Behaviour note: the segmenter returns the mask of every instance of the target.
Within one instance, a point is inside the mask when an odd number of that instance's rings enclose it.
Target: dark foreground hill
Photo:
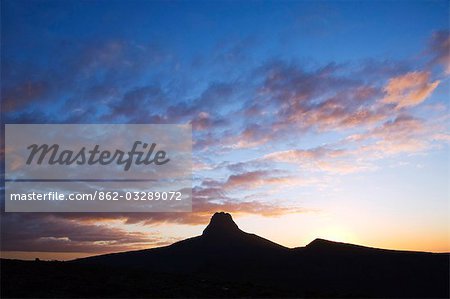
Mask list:
[[[33,262],[2,260],[2,297],[416,297],[449,297],[449,254],[438,254],[377,249],[317,239],[305,247],[290,249],[255,235],[242,232],[227,213],[216,213],[202,235],[181,241],[165,247],[97,256],[66,262]]]

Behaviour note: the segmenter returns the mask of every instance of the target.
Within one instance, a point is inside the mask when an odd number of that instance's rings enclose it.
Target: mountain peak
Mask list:
[[[320,238],[317,238],[315,239],[306,246],[322,246],[331,244],[335,243],[337,242],[335,242]]]
[[[333,241],[317,238],[306,246],[306,248],[310,249],[319,250],[327,250],[336,252],[340,251],[344,249],[348,251],[349,250],[361,249],[370,250],[375,249],[373,248],[347,243]]]
[[[212,217],[209,224],[208,225],[203,232],[203,235],[207,235],[226,234],[232,233],[239,232],[240,230],[237,225],[233,220],[231,215],[229,213],[221,212],[216,212]]]

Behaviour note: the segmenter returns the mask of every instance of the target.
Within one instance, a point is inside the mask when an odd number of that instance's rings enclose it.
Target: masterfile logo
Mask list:
[[[127,152],[116,149],[113,153],[107,150],[99,151],[100,145],[96,144],[93,149],[87,151],[85,146],[83,147],[77,152],[70,150],[66,150],[59,152],[60,145],[56,144],[51,145],[45,144],[41,145],[33,144],[27,147],[30,151],[26,164],[31,165],[36,157],[36,163],[40,165],[46,158],[46,162],[50,165],[60,164],[61,165],[69,165],[74,164],[81,165],[85,164],[92,165],[98,163],[102,165],[107,165],[115,162],[118,165],[124,165],[124,171],[128,171],[133,163],[138,164],[136,165],[143,164],[148,165],[153,163],[156,165],[163,165],[169,162],[170,158],[166,158],[166,151],[162,150],[158,150],[153,156],[157,143],[152,143],[149,147],[149,144],[141,141],[135,141],[131,150]],[[141,144],[146,153],[144,157],[144,151],[139,151],[138,148]],[[135,156],[137,160],[133,160]]]
[[[5,129],[5,164],[6,212],[144,212],[191,211],[192,164],[191,160],[192,142],[192,130],[190,125],[146,125],[142,124],[86,125],[73,124],[53,125],[6,124]]]

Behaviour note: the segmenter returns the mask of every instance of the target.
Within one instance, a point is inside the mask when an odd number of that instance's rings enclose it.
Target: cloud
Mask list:
[[[199,131],[212,130],[220,126],[223,126],[227,124],[226,120],[218,116],[212,117],[210,113],[202,111],[203,112],[199,112],[196,116],[193,116],[193,118],[190,122],[193,130]]]
[[[427,72],[415,72],[394,76],[384,88],[378,82],[382,76],[397,74],[404,68],[391,62],[385,67],[386,61],[361,62],[359,67],[349,64],[330,63],[322,65],[307,65],[279,60],[272,60],[252,69],[244,69],[246,73],[239,76],[215,80],[196,86],[186,86],[177,72],[162,75],[176,59],[155,45],[149,44],[139,44],[117,40],[93,42],[85,46],[77,46],[81,53],[71,52],[65,53],[61,59],[71,63],[61,63],[69,66],[59,71],[50,71],[53,89],[58,85],[72,95],[59,100],[57,107],[61,106],[62,111],[56,110],[44,117],[45,112],[37,108],[33,111],[25,104],[7,114],[5,119],[12,122],[16,119],[32,122],[41,122],[51,118],[55,122],[77,122],[192,123],[194,131],[194,151],[216,150],[234,150],[259,148],[273,141],[285,140],[311,132],[320,133],[358,129],[375,125],[393,116],[393,110],[374,103],[383,98],[384,104],[394,103],[399,107],[410,107],[426,99],[440,82],[431,80]],[[145,74],[146,65],[153,73],[145,83],[138,83],[129,78],[140,78]],[[363,76],[362,72],[376,73],[380,76]],[[37,102],[33,98],[26,103]]]
[[[334,158],[339,157],[345,154],[345,150],[339,149],[331,149],[324,147],[317,147],[310,149],[297,149],[278,152],[273,153],[265,155],[263,159],[267,159],[279,162],[286,162],[295,161],[300,163],[307,162],[311,160],[316,160],[327,157],[328,158]]]
[[[126,92],[121,100],[112,102],[110,106],[111,113],[116,117],[120,117],[120,116],[134,120],[144,119],[152,114],[156,114],[152,111],[159,111],[160,107],[164,107],[164,103],[167,102],[167,97],[162,90],[160,86],[145,86],[141,87],[135,88]]]
[[[449,143],[450,145],[450,134],[446,133],[437,133],[433,135],[433,140],[439,141],[443,141]]]
[[[434,33],[431,38],[429,44],[427,51],[431,56],[431,64],[434,65],[440,64],[443,67],[447,75],[450,74],[450,32],[447,30],[442,30]]]
[[[249,124],[246,129],[242,132],[238,142],[251,145],[256,144],[257,139],[264,143],[277,138],[285,138],[291,134],[299,134],[311,131],[333,131],[337,129],[343,130],[372,124],[386,118],[386,111],[381,108],[372,106],[380,92],[379,88],[374,84],[364,82],[351,74],[345,66],[331,63],[313,70],[306,70],[301,66],[278,61],[270,63],[261,69],[263,80],[258,98],[248,105],[247,115],[257,115],[259,121],[266,121],[271,124]],[[265,111],[262,105],[266,105],[268,112]]]
[[[439,81],[430,82],[430,72],[417,72],[412,72],[390,79],[384,89],[386,95],[382,100],[383,103],[390,104],[395,104],[397,108],[400,108],[418,105],[428,98],[439,84]]]
[[[156,234],[145,233],[141,232],[130,232],[122,229],[111,227],[106,224],[95,224],[75,222],[70,220],[54,216],[50,214],[24,214],[17,213],[13,214],[2,215],[2,220],[1,251],[34,251],[57,252],[110,252],[144,248],[153,246],[169,241]]]
[[[303,171],[323,172],[327,173],[343,175],[358,172],[377,170],[376,161],[389,157],[401,154],[414,154],[422,152],[443,143],[448,142],[449,139],[445,129],[439,121],[435,124],[429,123],[422,119],[406,114],[400,114],[376,126],[356,134],[350,135],[338,142],[313,148],[305,149],[293,149],[273,152],[265,155],[261,158],[264,161],[271,161],[275,163],[286,163],[296,165]]]
[[[293,164],[297,165],[302,171],[321,172],[343,175],[358,172],[370,170],[374,168],[374,166],[362,160],[356,155],[354,151],[349,149],[335,148],[336,146],[330,145],[327,147],[323,146],[309,149],[297,149],[275,152],[265,155],[263,159],[275,162],[279,162]]]
[[[381,124],[371,129],[361,133],[348,136],[345,141],[349,146],[352,145],[356,148],[351,151],[352,155],[359,158],[359,160],[374,161],[402,154],[412,155],[413,154],[422,153],[434,148],[438,148],[448,142],[448,129],[442,125],[441,119],[434,122],[428,122],[424,119],[418,118],[408,114],[401,114],[392,119],[388,120]]]
[[[403,114],[398,116],[393,120],[387,121],[381,125],[367,132],[358,138],[366,140],[373,139],[375,141],[366,145],[361,145],[359,155],[374,156],[381,158],[402,153],[409,153],[411,154],[423,151],[431,147],[433,133],[436,128],[434,126],[428,125],[422,120],[411,116]]]
[[[426,133],[426,126],[422,120],[418,118],[406,114],[402,114],[397,117],[393,120],[387,121],[383,125],[372,130],[369,137],[377,137],[382,139],[389,140],[409,139],[414,136],[421,134]]]
[[[49,87],[46,82],[42,81],[25,81],[27,82],[22,82],[10,88],[6,87],[2,87],[2,113],[16,111],[26,106],[31,103],[35,102],[43,97],[48,91]]]
[[[63,122],[70,123],[75,121],[94,122],[103,122],[99,117],[107,112],[104,107],[123,95],[133,91],[138,88],[136,78],[142,77],[151,68],[158,71],[165,65],[166,72],[170,67],[171,59],[168,54],[156,45],[149,43],[140,44],[123,40],[111,39],[107,40],[99,39],[98,40],[70,41],[65,40],[55,45],[55,51],[61,55],[53,55],[48,63],[39,63],[34,60],[15,60],[13,55],[2,63],[2,112],[6,118],[14,122],[15,114],[45,114],[51,111],[51,122]],[[133,103],[131,98],[126,98],[129,103],[128,110]]]
[[[293,185],[303,185],[308,182],[308,180],[304,180],[294,176],[290,175],[279,175],[280,171],[273,170],[269,171],[263,170],[259,170],[257,171],[253,171],[230,175],[227,180],[223,185],[224,190],[235,189],[254,189],[260,187],[264,187],[271,186],[272,189],[275,186],[283,186],[283,188]]]

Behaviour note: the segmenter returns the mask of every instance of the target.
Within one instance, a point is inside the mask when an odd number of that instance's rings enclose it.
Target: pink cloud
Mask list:
[[[264,171],[261,170],[257,171],[253,171],[241,173],[229,176],[228,180],[224,183],[223,188],[227,190],[232,189],[252,189],[265,186],[275,186],[277,185],[285,187],[289,186],[302,185],[309,183],[309,181],[301,178],[287,175],[279,176],[279,173],[276,171]]]
[[[386,95],[382,100],[383,103],[390,104],[396,104],[396,108],[400,108],[418,105],[427,99],[439,84],[439,81],[430,82],[430,73],[422,71],[423,72],[412,72],[390,79],[384,90]]]

